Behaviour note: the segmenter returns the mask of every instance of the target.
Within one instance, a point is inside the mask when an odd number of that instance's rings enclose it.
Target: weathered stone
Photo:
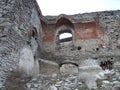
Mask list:
[[[35,1],[27,0],[28,3],[27,4],[22,0],[1,0],[0,3],[0,56],[1,58],[0,63],[1,61],[0,70],[0,83],[4,88],[3,84],[5,83],[6,77],[10,71],[17,70],[18,68],[18,63],[20,58],[19,56],[21,55],[18,55],[20,51],[18,51],[24,47],[27,43],[28,41],[30,42],[31,35],[30,37],[29,32],[31,32],[31,28],[35,27],[37,26],[32,25],[31,22],[35,18],[31,18],[32,16],[32,12],[33,8],[35,13],[36,13],[34,17],[40,18],[39,17],[38,12],[36,7],[37,7],[35,3],[37,2]],[[40,23],[37,28],[39,32],[41,29]],[[37,46],[41,43],[36,42],[38,43],[35,46],[39,48],[41,48]],[[26,56],[28,57],[32,57],[31,60],[33,59],[33,56]],[[41,22],[40,21],[39,18],[37,24]],[[39,35],[39,39],[40,41],[40,37]],[[21,28],[19,27],[24,26]],[[31,51],[34,52],[36,51]],[[26,66],[27,68],[27,63]],[[26,54],[25,52],[24,54]],[[1,86],[0,88],[1,90]],[[24,58],[25,60],[25,57]],[[33,63],[34,65],[34,62]]]
[[[59,90],[53,85],[52,84],[48,90]]]
[[[78,74],[78,67],[76,65],[72,64],[68,64],[70,63],[66,64],[63,64],[60,68],[60,73],[63,75],[69,74],[67,75],[74,74]]]
[[[68,15],[62,14],[58,16],[42,16],[41,12],[37,4],[36,0],[1,0],[0,3],[0,89],[3,89],[5,81],[10,72],[19,70],[18,69],[28,75],[33,76],[38,78],[31,81],[27,86],[28,89],[33,90],[46,90],[52,85],[56,85],[51,87],[53,90],[57,90],[58,87],[61,90],[69,90],[73,89],[75,90],[80,89],[85,90],[89,88],[96,88],[96,75],[101,71],[101,67],[99,65],[101,60],[111,60],[115,62],[113,67],[114,67],[116,73],[115,77],[111,77],[108,83],[103,82],[103,89],[115,89],[115,88],[119,90],[120,72],[119,62],[120,50],[120,32],[119,28],[120,24],[120,11],[108,11],[88,13],[72,15]],[[59,38],[61,34],[65,34],[63,33],[67,33],[71,34],[71,38],[61,39]],[[72,61],[76,62],[67,64],[60,64],[66,60]],[[51,53],[45,55],[41,60],[41,55],[43,51]],[[57,79],[62,73],[67,73],[66,77]],[[37,76],[40,73],[47,75],[46,77],[42,77],[42,75],[37,77]],[[103,75],[102,79],[110,76]],[[97,60],[90,59],[88,58],[94,58]],[[59,59],[55,58],[59,56]],[[115,85],[112,87],[109,85]],[[79,76],[72,76],[77,75]]]
[[[20,73],[21,72],[22,72],[29,76],[32,76],[34,72],[33,73],[34,63],[34,59],[32,51],[30,47],[29,46],[25,46],[25,48],[24,46],[20,52],[19,66]]]
[[[97,77],[96,79],[96,77],[97,73],[101,71],[101,70],[100,66],[99,66],[97,61],[92,59],[87,59],[89,60],[84,60],[84,61],[80,63],[79,72],[79,78],[83,80],[86,84],[88,87],[89,88],[96,88],[97,87],[96,82]]]

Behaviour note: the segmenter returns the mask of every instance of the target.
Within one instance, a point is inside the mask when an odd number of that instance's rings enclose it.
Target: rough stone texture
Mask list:
[[[24,46],[20,52],[19,66],[19,71],[26,74],[28,76],[32,76],[34,73],[33,68],[34,70],[34,59],[32,51],[29,46],[26,46],[25,48]]]
[[[10,72],[17,71],[23,71],[28,75],[32,76],[37,76],[37,74],[41,74],[37,77],[33,77],[29,83],[23,85],[30,90],[52,90],[50,89],[58,90],[56,89],[63,90],[72,90],[70,89],[77,90],[81,89],[83,90],[87,90],[91,88],[97,88],[96,78],[95,76],[102,70],[100,66],[100,62],[109,60],[115,62],[112,69],[117,73],[116,77],[106,81],[103,80],[100,88],[104,90],[119,90],[120,80],[120,60],[119,62],[120,54],[120,10],[114,11],[108,11],[88,13],[72,15],[64,15],[64,14],[57,16],[42,16],[41,12],[35,0],[0,0],[0,89],[2,90],[7,77],[10,76]],[[59,38],[60,35],[66,32],[72,34],[72,38],[69,38],[62,40],[65,41],[63,44]],[[66,73],[68,73],[62,76],[61,75],[60,71]],[[19,78],[19,82],[26,81],[22,78],[23,79]]]
[[[91,59],[86,59],[88,60],[81,61],[79,67],[79,77],[80,79],[85,81],[85,83],[88,87],[89,88],[97,88],[96,81],[97,77],[96,79],[96,75],[101,71],[102,71],[101,67],[99,66],[98,61]]]
[[[39,21],[39,16],[41,13],[37,11],[39,10],[36,4],[36,1],[34,0],[0,0],[0,89],[2,88],[6,78],[6,74],[7,76],[9,72],[17,69],[18,64],[20,56],[19,55],[19,51],[25,46],[31,46],[32,33],[32,29],[33,31],[35,27],[37,31],[37,35],[34,35],[37,37],[35,45],[37,49],[33,50],[33,53],[35,54],[34,52],[39,52],[34,50],[40,50],[41,43],[39,43],[41,39],[40,38],[41,28],[40,19]],[[32,46],[33,44],[35,42],[32,42]],[[36,55],[32,55],[35,56],[37,56]]]
[[[60,77],[56,75],[53,77],[49,77],[45,75],[40,75],[37,77],[35,77],[30,81],[26,84],[26,86],[28,89],[29,90],[119,90],[120,88],[120,83],[119,79],[120,81],[119,76],[120,78],[119,74],[118,76],[115,75],[117,74],[113,75],[117,77],[113,77],[108,79],[108,78],[104,80],[104,78],[101,82],[99,81],[98,83],[101,83],[101,86],[98,88],[92,86],[92,88],[88,87],[90,88],[88,88],[84,80],[80,79],[78,75],[69,75],[65,77]],[[92,82],[88,82],[92,84],[94,82],[90,81]],[[111,74],[110,72],[109,74]]]
[[[109,11],[97,12],[81,14],[71,15],[64,15],[64,14],[57,16],[46,16],[45,19],[47,20],[42,20],[45,22],[43,23],[42,21],[43,31],[44,34],[43,39],[44,47],[45,51],[54,52],[58,50],[58,48],[61,48],[58,43],[59,42],[58,35],[59,37],[59,32],[63,33],[68,32],[72,32],[72,38],[73,46],[71,47],[69,47],[69,49],[74,48],[76,48],[80,46],[83,50],[93,51],[97,48],[106,47],[112,50],[113,51],[119,47],[119,37],[120,17],[119,15],[120,13],[119,9],[118,11]],[[49,47],[52,45],[54,47]],[[64,24],[64,28],[63,26]],[[90,47],[89,45],[90,43]]]
[[[119,77],[120,73],[116,72],[113,70],[106,70],[101,72],[97,75],[98,80],[97,78],[97,85],[100,90],[119,90],[120,89],[120,85],[119,87],[120,83],[119,79],[120,75]]]
[[[78,67],[72,64],[63,64],[60,68],[60,73],[63,75],[69,74],[67,75],[73,74],[77,74],[78,72]]]

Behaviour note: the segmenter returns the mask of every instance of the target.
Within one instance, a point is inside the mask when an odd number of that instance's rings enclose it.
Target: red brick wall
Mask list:
[[[96,24],[92,22],[93,23],[81,23],[75,24],[75,38],[78,39],[86,39],[97,38],[97,35]]]
[[[47,26],[47,30],[43,30],[44,35],[43,38],[43,42],[49,42],[54,41],[55,37],[55,32],[56,34],[55,29],[55,25],[52,24]]]
[[[87,23],[75,23],[74,26],[75,28],[74,32],[75,36],[74,34],[75,38],[75,40],[80,39],[94,39],[99,38],[104,35],[104,30],[100,29],[101,28],[98,29],[95,22],[91,22]],[[42,31],[44,32],[44,34],[43,38],[43,42],[51,42],[55,40],[56,39],[55,36],[57,32],[55,26],[55,24],[49,24],[48,26],[47,24],[47,29]]]

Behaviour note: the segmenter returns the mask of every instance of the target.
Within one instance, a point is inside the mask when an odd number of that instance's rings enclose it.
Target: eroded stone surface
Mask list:
[[[19,66],[19,71],[24,73],[29,76],[32,76],[34,73],[33,68],[34,70],[34,59],[32,51],[29,46],[25,46],[25,48],[24,46],[20,52]]]
[[[32,36],[31,37],[31,33],[33,29],[33,27],[37,29],[39,31],[41,29],[39,17],[37,9],[35,5],[35,0],[31,1],[33,0],[0,0],[0,60],[1,58],[0,62],[1,66],[0,64],[0,90],[1,88],[2,87],[8,73],[9,72],[17,69],[20,56],[19,55],[20,49],[24,47],[23,46],[27,45],[30,46],[31,41],[30,40]],[[34,17],[37,17],[37,21],[35,18],[31,18],[33,14],[34,13]],[[37,46],[41,44],[37,42]],[[37,22],[32,22],[35,20]],[[32,23],[36,23],[35,25]],[[39,39],[40,41],[40,36]],[[33,10],[34,12],[32,12]],[[30,43],[28,43],[29,41]],[[38,48],[40,48],[39,46]],[[40,25],[37,25],[38,24]],[[37,27],[38,26],[40,27]]]
[[[108,11],[88,13],[72,15],[64,15],[64,14],[57,16],[49,16],[43,17],[35,0],[1,0],[0,3],[0,89],[4,88],[4,85],[6,78],[9,74],[10,71],[18,70],[18,66],[23,69],[29,75],[33,73],[36,75],[40,73],[47,75],[45,75],[34,78],[27,84],[26,88],[33,90],[39,90],[37,89],[46,90],[52,88],[62,90],[71,90],[71,88],[77,90],[81,89],[86,90],[93,87],[96,88],[96,82],[95,84],[96,76],[101,70],[100,66],[100,61],[110,60],[114,62],[114,66],[113,67],[118,74],[112,81],[107,80],[102,82],[102,89],[108,89],[109,86],[114,85],[109,89],[119,89],[119,75],[120,69],[119,65],[120,65],[119,59],[120,51],[120,29],[119,31],[120,23],[120,11]],[[77,62],[78,68],[71,64],[63,66],[61,71],[59,65],[66,60]],[[71,33],[73,38],[69,38],[62,40],[59,39],[59,35],[66,32]],[[57,77],[60,75],[60,71],[67,73],[68,76],[64,77]],[[40,55],[42,51],[49,53],[43,55],[43,59],[37,60],[42,57]],[[30,50],[24,50],[24,46],[28,46]],[[70,74],[78,73],[78,77]],[[66,40],[70,41],[62,43],[61,41],[66,41]],[[20,54],[21,50],[23,49],[23,54]],[[56,58],[59,56],[61,58]]]

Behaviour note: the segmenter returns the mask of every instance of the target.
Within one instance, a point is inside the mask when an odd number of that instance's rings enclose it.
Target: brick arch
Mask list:
[[[64,33],[68,33],[72,34],[72,39],[71,39],[74,45],[74,38],[75,40],[74,35],[75,37],[74,33],[74,29],[69,26],[65,25],[64,25],[60,26],[60,27],[56,29],[55,40],[56,38],[56,44],[59,44],[59,36]]]
[[[70,27],[74,29],[74,26],[72,22],[70,22],[72,21],[65,17],[61,17],[58,19],[57,20],[55,25],[57,29],[58,28],[63,25],[69,26]]]
[[[59,17],[61,18],[57,19],[55,26],[56,32],[55,37],[57,45],[59,41],[59,35],[64,33],[68,33],[72,34],[72,41],[74,41],[74,25],[68,18],[64,17]]]
[[[78,74],[79,70],[79,65],[77,63],[70,61],[66,61],[64,62],[63,62],[59,64],[60,73],[61,75],[65,75]]]
[[[66,61],[59,64],[59,68],[60,67],[64,64],[72,64],[76,66],[76,67],[80,67],[79,66],[76,62],[68,61]]]

